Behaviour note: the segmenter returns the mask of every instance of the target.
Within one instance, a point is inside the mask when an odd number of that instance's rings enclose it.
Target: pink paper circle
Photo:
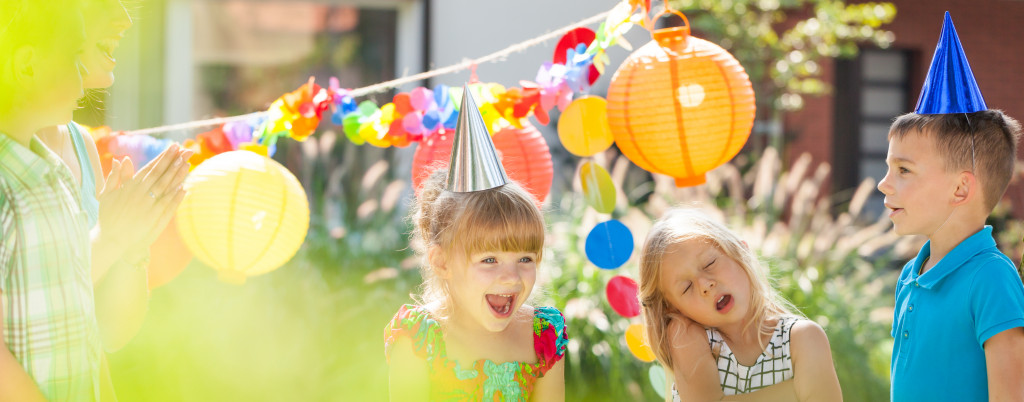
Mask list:
[[[623,276],[616,276],[610,279],[606,287],[606,295],[610,305],[617,313],[627,318],[637,317],[640,313],[640,305],[637,297],[638,293],[638,285],[633,279]]]

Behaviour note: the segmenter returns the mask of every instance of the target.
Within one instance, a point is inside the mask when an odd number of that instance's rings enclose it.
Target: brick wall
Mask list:
[[[927,72],[941,29],[944,11],[949,11],[966,54],[986,102],[990,108],[998,108],[1019,120],[1024,120],[1024,0],[891,0],[897,7],[896,20],[886,27],[895,33],[894,48],[910,50],[915,54],[911,61],[911,91],[908,96],[907,112],[912,110]],[[805,107],[802,111],[786,115],[785,130],[790,135],[786,157],[791,161],[804,152],[810,152],[816,161],[832,161],[834,101],[830,95],[805,99]],[[1024,217],[1024,177],[1020,177],[1008,193],[1018,217]],[[824,79],[829,82],[834,81],[834,65],[826,61],[823,65]],[[1018,158],[1024,160],[1024,147],[1018,147]]]

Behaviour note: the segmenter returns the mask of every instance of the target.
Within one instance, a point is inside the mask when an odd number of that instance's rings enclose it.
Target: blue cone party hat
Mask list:
[[[454,192],[469,192],[485,190],[501,186],[510,181],[497,154],[496,149],[468,85],[463,87],[463,96],[455,130],[447,183],[447,190]]]
[[[988,110],[958,37],[950,15],[947,10],[945,16],[941,34],[931,64],[915,109],[915,113],[922,114],[937,114],[970,113]]]

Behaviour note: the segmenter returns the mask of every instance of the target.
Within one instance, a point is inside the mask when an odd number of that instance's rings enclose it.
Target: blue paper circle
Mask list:
[[[659,364],[655,364],[650,367],[649,372],[649,376],[652,386],[656,392],[661,398],[665,398],[666,378],[666,373],[663,367]]]
[[[588,235],[585,244],[585,252],[589,260],[598,267],[605,269],[614,269],[619,267],[629,260],[634,248],[633,238],[629,229],[623,224],[616,220],[609,220],[595,226]]]

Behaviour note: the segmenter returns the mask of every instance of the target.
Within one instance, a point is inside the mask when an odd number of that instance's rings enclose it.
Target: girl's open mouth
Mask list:
[[[724,313],[728,312],[731,308],[733,304],[733,299],[731,295],[727,294],[726,295],[722,295],[719,299],[716,304],[716,308],[718,312]]]
[[[487,294],[485,297],[491,309],[498,318],[505,318],[510,316],[512,312],[516,297],[516,294]]]

